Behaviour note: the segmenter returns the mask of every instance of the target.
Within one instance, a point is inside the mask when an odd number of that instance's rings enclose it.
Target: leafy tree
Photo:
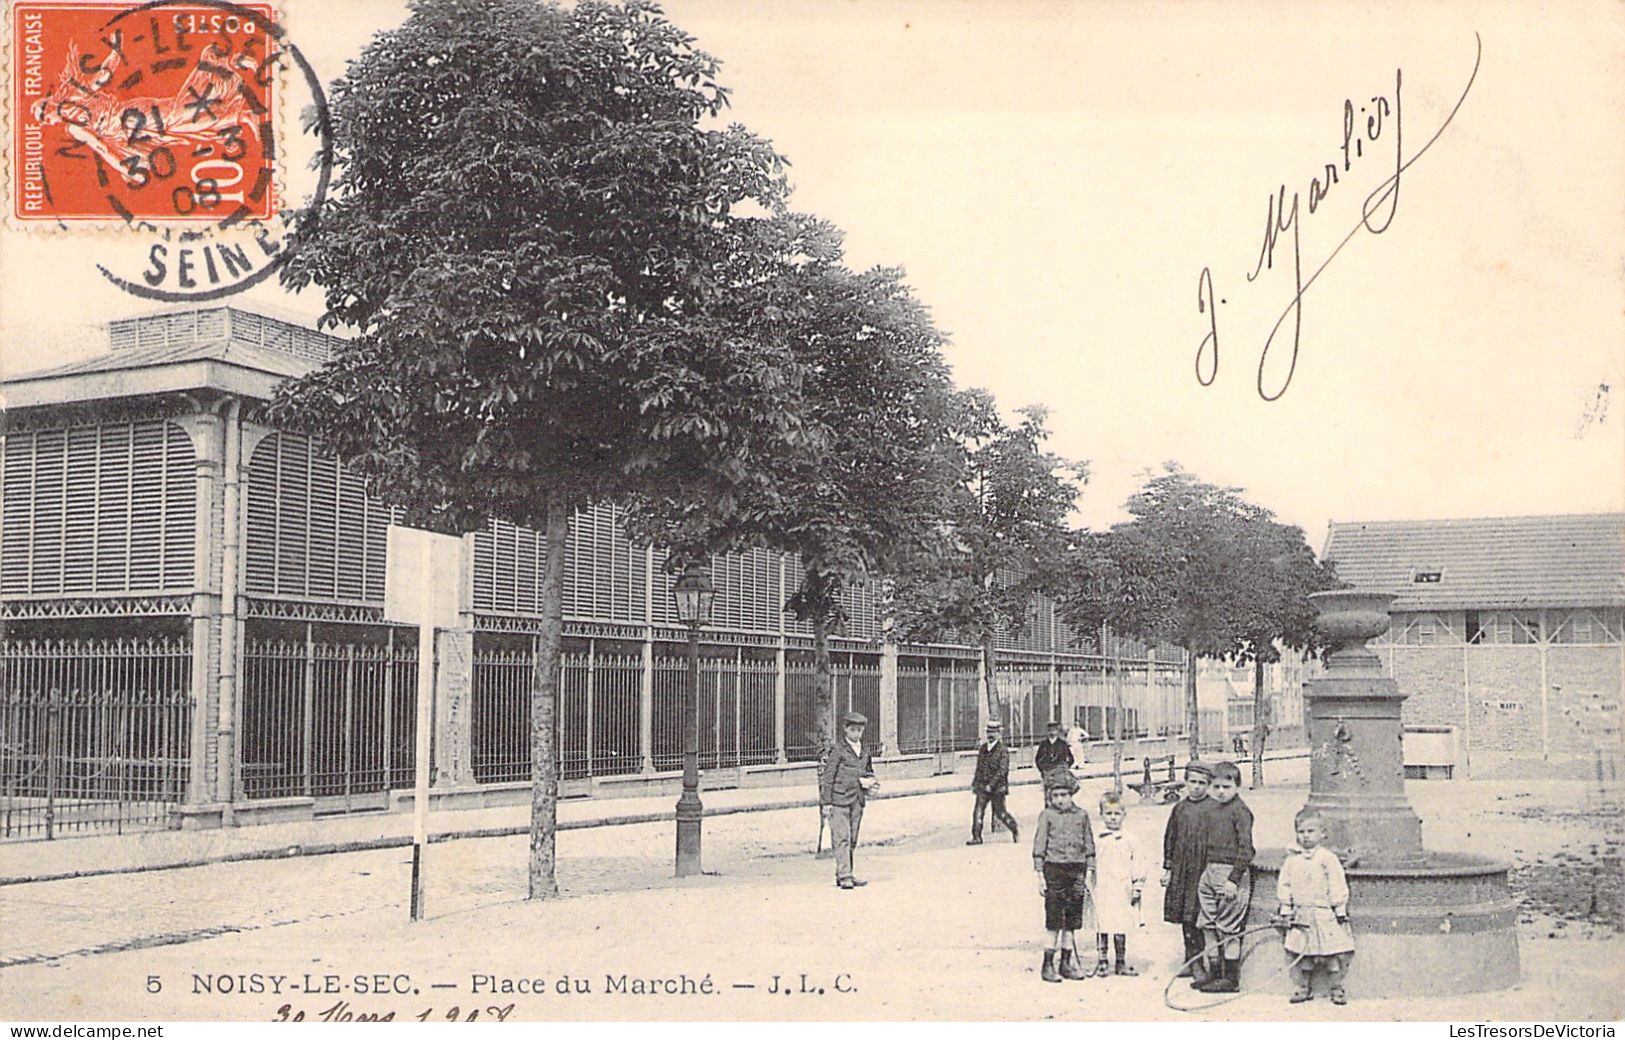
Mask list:
[[[955,463],[951,380],[942,355],[943,339],[896,269],[879,268],[856,274],[840,264],[839,234],[826,223],[801,220],[796,253],[806,261],[779,281],[772,313],[802,370],[805,416],[824,436],[804,441],[801,450],[763,460],[751,495],[719,510],[713,502],[644,502],[641,511],[662,540],[698,552],[759,544],[800,557],[804,573],[802,584],[788,599],[786,610],[812,626],[819,740],[832,745],[833,692],[828,641],[845,621],[844,592],[851,584],[873,580],[927,550],[940,532],[941,503]]]
[[[1102,617],[1118,631],[1149,641],[1167,640],[1188,654],[1184,697],[1190,755],[1197,756],[1201,739],[1196,683],[1199,658],[1234,658],[1245,649],[1249,587],[1243,554],[1250,525],[1268,520],[1270,514],[1240,498],[1239,490],[1203,483],[1170,462],[1162,475],[1154,478],[1127,501],[1131,521],[1115,526],[1099,546],[1110,566],[1093,565],[1110,579],[1131,582],[1138,596],[1131,604],[1113,604],[1113,587],[1090,588],[1088,568],[1073,575],[1073,588],[1066,597],[1071,623]]]
[[[1012,427],[1000,418],[990,394],[976,389],[958,395],[957,423],[963,460],[946,506],[946,539],[942,550],[922,560],[899,580],[896,603],[900,631],[911,638],[926,639],[954,636],[980,646],[990,714],[1000,718],[1004,708],[997,681],[995,642],[1000,631],[1018,631],[1027,624],[1035,595],[1051,586],[1067,543],[1066,519],[1087,476],[1087,464],[1067,460],[1044,450],[1047,412],[1041,405],[1020,409],[1021,421]]]
[[[1244,626],[1243,648],[1237,660],[1254,664],[1254,722],[1250,740],[1252,787],[1264,786],[1263,756],[1274,713],[1264,680],[1265,665],[1281,661],[1282,650],[1318,653],[1323,645],[1313,625],[1317,612],[1307,597],[1312,593],[1341,586],[1331,568],[1317,559],[1300,528],[1266,519],[1250,527],[1243,557],[1251,610]]]
[[[799,366],[760,317],[785,258],[782,163],[768,144],[740,127],[703,128],[727,102],[714,60],[648,2],[583,0],[568,8],[535,0],[416,0],[404,26],[378,35],[330,90],[336,176],[326,206],[299,221],[285,283],[323,289],[327,323],[359,332],[324,368],[285,387],[273,408],[279,421],[308,429],[416,522],[456,532],[499,518],[540,529],[546,535],[540,650],[531,689],[532,802],[529,895],[553,897],[557,781],[554,733],[565,547],[573,511],[641,494],[726,503],[754,478],[752,461],[816,437],[800,423]]]

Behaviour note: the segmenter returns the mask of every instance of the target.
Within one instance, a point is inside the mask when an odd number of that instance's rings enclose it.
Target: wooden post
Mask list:
[[[427,822],[429,794],[430,737],[433,720],[432,706],[434,679],[434,625],[427,623],[418,625],[418,647],[419,651],[415,735],[414,833],[411,879],[410,918],[415,921],[421,920],[424,913],[422,856],[428,839]]]

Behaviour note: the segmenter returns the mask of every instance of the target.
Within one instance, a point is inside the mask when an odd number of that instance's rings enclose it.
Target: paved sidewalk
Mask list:
[[[204,864],[328,854],[412,845],[413,817],[410,812],[357,814],[304,821],[193,831],[161,831],[0,844],[0,886],[68,878],[199,866]],[[675,799],[664,795],[617,799],[561,799],[558,804],[559,830],[656,822],[673,818]],[[429,816],[430,843],[529,833],[529,808],[529,804],[433,812]],[[707,817],[816,806],[817,791],[805,785],[703,791]],[[874,797],[881,799],[919,796],[969,788],[969,772],[909,780],[888,780]],[[1110,762],[1090,762],[1076,772],[1083,778],[1110,776]],[[1307,749],[1293,748],[1266,753],[1270,761],[1307,758]],[[1012,775],[1013,787],[1040,782],[1036,771],[1023,767]]]

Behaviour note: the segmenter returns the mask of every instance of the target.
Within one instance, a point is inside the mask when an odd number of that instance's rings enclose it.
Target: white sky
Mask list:
[[[953,341],[949,356],[960,384],[989,387],[1007,409],[1039,401],[1052,407],[1053,449],[1093,464],[1080,519],[1109,524],[1146,469],[1175,458],[1205,480],[1238,485],[1321,544],[1327,521],[1620,510],[1625,502],[1625,99],[1625,8],[1612,4],[997,3],[992,0],[776,0],[772,3],[667,0],[668,14],[722,60],[735,118],[771,140],[793,161],[794,203],[845,228],[851,263],[900,265]],[[1341,156],[1344,98],[1359,107],[1400,87],[1402,143],[1407,160],[1437,131],[1472,74],[1476,31],[1483,39],[1482,67],[1455,120],[1402,177],[1397,212],[1384,235],[1356,234],[1305,296],[1297,373],[1279,401],[1264,403],[1253,388],[1262,341],[1291,298],[1291,233],[1276,247],[1276,268],[1247,283],[1259,255],[1269,197],[1283,184],[1307,198],[1309,179]],[[105,283],[93,266],[122,244],[101,233],[3,229],[0,239],[0,370],[14,373],[101,351],[89,324],[153,309]],[[399,23],[402,7],[382,0],[285,0],[289,36],[329,81],[375,29]],[[1306,277],[1358,221],[1362,200],[1394,171],[1391,125],[1300,225]],[[1197,385],[1193,360],[1208,326],[1196,307],[1198,274],[1211,267],[1220,305],[1220,366],[1213,386]],[[313,318],[319,303],[264,287],[238,299],[248,306]],[[1290,317],[1271,354],[1272,388],[1290,351]]]

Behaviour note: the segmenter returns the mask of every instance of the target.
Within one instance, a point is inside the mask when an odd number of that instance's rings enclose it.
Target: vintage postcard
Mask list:
[[[91,1023],[801,1021],[1456,1022],[1537,1022],[1603,1037],[1622,1016],[1621,699],[1625,662],[1625,7],[1605,1],[1423,4],[1052,0],[274,0],[5,0],[0,26],[0,1020],[68,1030]]]

